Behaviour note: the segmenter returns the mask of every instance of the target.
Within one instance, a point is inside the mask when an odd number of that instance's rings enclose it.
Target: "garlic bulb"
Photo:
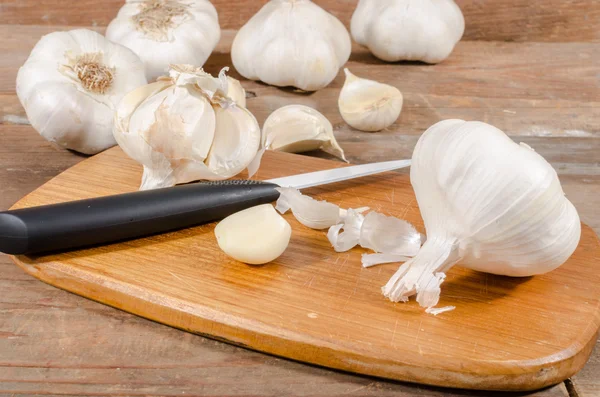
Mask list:
[[[126,95],[119,105],[115,117],[114,134],[118,143],[127,154],[144,166],[141,189],[151,189],[199,180],[219,180],[231,178],[247,168],[259,152],[261,137],[260,129],[254,116],[246,109],[235,104],[226,94],[228,90],[228,81],[225,75],[226,67],[216,79],[201,69],[188,65],[172,65],[169,78],[161,78],[157,82],[139,88]]]
[[[385,61],[395,62],[402,60],[422,61],[428,63],[439,63],[448,57],[464,33],[465,24],[463,15],[460,9],[453,0],[360,0],[353,15],[351,23],[351,30],[354,40],[367,47],[377,57]]]
[[[241,262],[257,265],[271,262],[283,254],[289,244],[291,236],[291,226],[276,212],[271,204],[265,204],[241,211],[230,216],[218,223],[214,231],[219,247],[229,256]]]
[[[346,76],[346,80],[339,97],[338,102],[339,111],[346,123],[355,128],[362,131],[372,132],[379,131],[392,125],[398,118],[401,112],[403,103],[403,97],[400,91],[396,88],[392,86],[361,78],[354,75],[347,69],[344,69]]]
[[[227,75],[228,85],[228,89],[227,96],[231,98],[238,106],[246,108],[246,91],[238,80],[231,77]]]
[[[144,63],[148,80],[153,80],[166,73],[170,64],[190,64],[202,66],[206,61],[220,39],[220,29],[216,10],[209,0],[126,0],[125,4],[120,10],[117,16],[108,26],[106,32],[106,37],[129,48],[139,55]]]
[[[111,42],[96,32],[84,29],[79,29],[66,32],[56,32],[43,36],[34,48],[25,63],[19,70],[16,83],[17,94],[31,124],[44,138],[65,148],[88,154],[95,154],[116,144],[112,131],[114,109],[123,96],[136,87],[146,84],[142,62],[132,51],[120,45]]]
[[[411,172],[411,180],[427,231],[427,240],[416,256],[404,264],[383,289],[383,293],[393,301],[407,300],[409,295],[417,294],[417,300],[422,307],[434,307],[438,302],[441,284],[447,271],[458,262],[463,266],[479,271],[508,276],[529,276],[549,272],[564,263],[577,247],[580,238],[581,226],[577,211],[565,196],[555,171],[546,160],[526,145],[515,143],[499,129],[481,122],[467,122],[460,120],[445,120],[434,125],[421,136],[414,151]]]
[[[271,0],[240,29],[234,40],[231,52],[233,64],[239,73],[250,80],[259,80],[271,85],[280,86],[292,86],[307,91],[318,90],[328,85],[336,76],[341,66],[345,64],[349,58],[351,50],[351,41],[347,30],[339,20],[309,0]]]
[[[263,137],[267,149],[286,152],[297,153],[320,149],[346,161],[343,150],[336,141],[333,131],[333,127],[329,120],[319,112],[309,107],[301,105],[288,105],[276,110],[268,117],[263,126]]]

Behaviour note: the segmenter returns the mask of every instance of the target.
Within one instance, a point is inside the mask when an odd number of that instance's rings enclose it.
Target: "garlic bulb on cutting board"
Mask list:
[[[143,65],[138,56],[123,46],[113,43],[94,31],[79,29],[66,32],[56,32],[43,36],[34,48],[25,63],[19,70],[16,83],[17,94],[31,124],[44,138],[65,148],[88,154],[95,154],[116,144],[112,131],[113,114],[117,104],[126,93],[146,83]]]
[[[366,46],[377,57],[383,60],[392,62],[404,60],[422,61],[428,63],[439,63],[448,57],[456,44],[462,37],[465,27],[464,17],[460,9],[453,0],[360,0],[353,15],[351,23],[351,30],[353,38],[360,44]]]
[[[336,76],[339,70],[349,59],[351,48],[351,41],[347,30],[339,20],[309,0],[271,0],[240,29],[234,40],[231,52],[233,64],[239,73],[250,80],[259,80],[271,85],[280,86],[292,86],[307,91],[315,91],[328,85]]]
[[[499,129],[481,122],[466,122],[462,120],[445,120],[434,125],[421,136],[412,155],[411,180],[427,233],[427,240],[416,256],[404,264],[383,289],[383,294],[394,301],[407,300],[408,296],[416,294],[420,306],[431,307],[437,304],[445,273],[456,263],[478,271],[510,276],[529,276],[549,272],[564,263],[576,249],[580,238],[581,226],[577,210],[565,196],[556,172],[548,162],[527,145],[515,143]]]
[[[392,125],[398,118],[401,112],[403,103],[403,97],[400,91],[395,87],[355,76],[346,68],[345,70],[346,80],[339,97],[338,102],[339,111],[345,121],[352,127],[362,131],[372,132],[379,131]]]
[[[346,160],[342,149],[336,141],[333,131],[333,127],[327,118],[315,109],[302,105],[288,105],[276,110],[268,117],[263,126],[263,138],[266,142],[266,149],[294,153],[299,153],[314,150],[321,149],[341,159]]]
[[[131,157],[145,166],[140,190],[165,187],[197,180],[221,180],[231,178],[246,169],[259,153],[261,138],[260,128],[254,116],[245,108],[236,105],[234,101],[226,95],[228,91],[228,82],[224,68],[217,79],[201,69],[190,65],[172,65],[169,77],[139,88],[126,95],[119,105],[115,116],[114,135],[121,148]]]
[[[115,19],[107,26],[106,37],[129,48],[139,55],[144,63],[148,80],[151,81],[166,73],[170,64],[190,64],[202,66],[206,61],[220,39],[220,29],[216,8],[207,0],[127,0]]]

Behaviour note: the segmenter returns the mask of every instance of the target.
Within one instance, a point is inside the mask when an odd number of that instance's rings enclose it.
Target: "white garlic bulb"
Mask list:
[[[144,166],[141,189],[151,189],[199,180],[220,180],[230,178],[240,173],[252,163],[259,151],[261,139],[260,129],[254,116],[246,109],[235,104],[226,94],[228,90],[228,81],[225,75],[226,67],[216,79],[201,69],[188,65],[171,65],[170,78],[162,78],[156,82],[139,88],[126,95],[119,105],[115,117],[114,134],[118,143],[127,154]]]
[[[190,64],[202,66],[208,58],[220,39],[220,29],[216,8],[207,0],[126,0],[126,4],[121,8],[117,16],[108,26],[106,32],[106,37],[133,50],[144,62],[147,79],[151,81],[167,73],[170,64]]]
[[[448,57],[462,37],[465,27],[464,17],[460,9],[453,0],[360,0],[353,15],[351,23],[351,30],[353,38],[360,44],[366,46],[377,57],[385,61],[415,60],[430,63],[439,63]]]
[[[263,126],[263,137],[266,149],[294,153],[298,153],[320,149],[344,160],[346,160],[342,149],[336,141],[333,131],[333,127],[329,120],[319,112],[312,108],[302,105],[295,104],[282,107],[270,114]]]
[[[463,266],[479,271],[508,276],[529,276],[549,272],[564,263],[576,249],[580,238],[581,224],[576,209],[565,196],[555,171],[549,163],[527,145],[515,143],[499,129],[481,122],[466,122],[462,120],[445,120],[429,128],[418,141],[412,159],[411,180],[427,232],[427,240],[416,257],[405,263],[382,290],[393,301],[407,300],[408,296],[416,293],[420,306],[431,307],[438,303],[441,284],[447,271],[458,262]]]
[[[79,29],[66,32],[56,32],[43,36],[34,48],[25,63],[19,70],[16,83],[17,95],[33,127],[47,140],[65,148],[88,154],[95,154],[116,144],[112,132],[112,126],[114,109],[123,96],[136,87],[146,84],[142,62],[137,55],[125,47],[111,42],[96,32],[84,29]]]
[[[347,30],[339,20],[309,0],[271,0],[240,29],[234,40],[231,52],[233,64],[239,73],[250,80],[259,80],[271,85],[280,86],[292,86],[307,91],[315,91],[328,85],[336,76],[339,70],[348,60],[351,52],[351,41]]]
[[[360,78],[351,73],[348,69],[345,69],[346,79],[345,83],[340,93],[338,104],[339,110],[345,122],[354,128],[363,131],[372,132],[379,131],[392,125],[398,118],[401,112],[403,103],[403,97],[401,93],[397,88],[371,80]]]
[[[227,75],[228,83],[228,89],[227,96],[231,98],[238,106],[246,108],[246,91],[238,80],[231,77]]]
[[[289,244],[292,232],[290,224],[281,216],[277,213],[271,204],[265,204],[241,211],[230,216],[218,223],[214,231],[219,247],[229,256],[241,262],[256,265],[264,264],[273,261],[284,253]]]

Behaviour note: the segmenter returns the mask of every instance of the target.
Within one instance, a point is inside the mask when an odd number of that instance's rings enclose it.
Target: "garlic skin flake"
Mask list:
[[[34,48],[25,63],[19,70],[16,83],[17,95],[32,125],[45,139],[62,147],[86,154],[95,154],[116,144],[112,131],[114,110],[122,97],[130,91],[147,83],[142,63],[137,55],[123,46],[113,43],[94,31],[82,29],[65,32],[56,32],[43,36]]]
[[[336,76],[341,66],[348,61],[351,50],[351,41],[347,30],[339,20],[309,0],[271,0],[240,29],[234,40],[231,52],[233,64],[239,73],[250,80],[259,80],[271,85],[284,87],[291,86],[307,91],[315,91],[328,85]]]
[[[298,153],[320,149],[341,159],[346,160],[343,150],[336,141],[334,134],[332,125],[327,118],[315,109],[302,105],[296,105],[285,106],[276,110],[269,115],[263,126],[263,138],[265,142],[266,149],[285,152]]]
[[[563,264],[578,246],[581,232],[580,220],[576,209],[565,196],[556,172],[546,160],[526,145],[516,144],[499,129],[481,122],[466,122],[462,120],[445,120],[434,125],[422,135],[415,148],[411,170],[411,180],[427,232],[427,240],[416,256],[401,267],[383,289],[383,294],[393,301],[404,301],[416,292],[418,303],[424,307],[433,307],[438,303],[441,285],[447,272],[455,263],[479,271],[501,275],[522,277],[546,273]]]
[[[133,50],[144,62],[147,79],[151,81],[166,73],[170,64],[190,64],[202,66],[208,58],[220,39],[220,29],[216,8],[207,0],[126,0],[125,4],[119,11],[118,16],[107,26],[106,37]]]
[[[394,62],[403,60],[420,61],[432,64],[438,63],[447,58],[463,35],[465,27],[464,17],[460,9],[453,0],[360,0],[352,17],[351,28],[352,36],[356,42],[367,47],[377,57],[385,61]]]
[[[283,217],[276,212],[271,204],[265,204],[241,211],[230,216],[218,223],[214,231],[219,247],[229,256],[241,262],[254,265],[264,264],[273,261],[283,254],[289,244],[292,232],[291,227]]]
[[[162,78],[156,82],[136,89],[123,98],[115,114],[114,135],[121,148],[132,158],[145,166],[140,190],[172,186],[197,180],[221,180],[230,178],[240,173],[251,164],[259,152],[261,137],[260,129],[254,116],[246,109],[237,105],[227,95],[229,85],[223,69],[217,79],[192,65],[172,65],[169,78]]]
[[[231,77],[227,76],[228,83],[228,87],[227,96],[229,97],[240,107],[246,108],[246,91],[238,80]]]
[[[283,214],[291,209],[296,219],[304,225],[310,228],[320,230],[326,229],[336,224],[345,216],[346,212],[334,204],[324,201],[319,201],[302,194],[298,189],[287,187],[283,187],[275,189],[281,194],[276,204],[276,210]]]
[[[379,131],[392,125],[399,117],[402,109],[403,101],[403,97],[401,93],[397,88],[371,80],[360,78],[354,75],[346,68],[344,71],[346,76],[346,80],[339,97],[338,102],[339,111],[345,122],[354,128],[362,131],[371,132]]]

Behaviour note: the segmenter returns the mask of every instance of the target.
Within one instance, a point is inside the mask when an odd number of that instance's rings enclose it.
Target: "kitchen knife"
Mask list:
[[[0,252],[15,255],[67,250],[152,235],[219,220],[234,213],[250,207],[275,201],[279,198],[278,187],[291,187],[302,189],[399,169],[410,165],[410,160],[400,160],[339,168],[268,180],[263,182],[248,180],[232,180],[189,184],[167,188],[116,195],[0,212]]]

